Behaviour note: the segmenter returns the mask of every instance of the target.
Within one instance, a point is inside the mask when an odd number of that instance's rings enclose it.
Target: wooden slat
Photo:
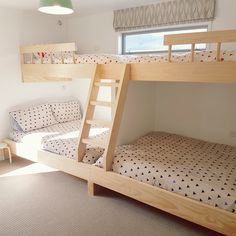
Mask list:
[[[85,138],[87,139],[82,139],[82,143],[88,145],[99,147],[104,148],[106,147],[106,144],[102,142],[100,142],[94,138]]]
[[[216,59],[218,62],[221,61],[221,43],[218,43],[217,46],[217,52]]]
[[[110,102],[100,101],[92,101],[91,100],[90,105],[95,106],[101,106],[110,107],[114,106],[114,103]]]
[[[194,44],[205,43],[215,43],[222,42],[220,43],[227,42],[236,42],[236,30],[226,30],[224,31],[215,31],[209,32],[182,34],[166,35],[164,38],[164,45],[176,45],[187,44],[191,44],[196,43]]]
[[[94,68],[97,66],[93,64],[81,65],[83,64],[22,64],[22,73],[23,81],[26,82],[39,82],[52,81],[50,78],[54,78],[53,79],[53,82],[55,78],[73,78],[77,79],[81,78],[84,79],[88,78],[89,79],[93,77]]]
[[[188,82],[193,83],[191,82],[212,83],[236,83],[236,62],[195,62],[193,63],[159,63],[157,64],[153,63],[131,64],[131,80],[140,81],[152,81],[175,82]]]
[[[90,182],[95,183],[104,187],[120,193],[157,208],[169,213],[190,221],[203,226],[221,233],[225,235],[236,235],[236,214],[220,209],[180,195],[162,189],[155,186],[155,187],[138,181],[125,176],[123,176],[113,172],[106,172],[99,168],[92,166],[91,171]]]
[[[191,47],[191,62],[194,62],[195,52],[195,44],[193,43]]]
[[[113,83],[115,82],[108,83],[110,82],[97,82],[96,81],[95,86],[101,87],[105,86],[103,87],[118,87],[119,85],[119,83]]]
[[[47,53],[54,52],[73,51],[76,51],[76,48],[75,43],[61,43],[59,44],[48,44],[40,45],[24,46],[20,47],[20,52],[23,53],[30,53],[45,52]]]
[[[72,78],[55,77],[50,77],[40,76],[23,76],[23,82],[26,83],[31,83],[35,82],[39,83],[46,82],[53,82],[68,81],[68,82],[73,80],[72,79]]]
[[[169,45],[168,48],[168,62],[171,62],[172,52],[172,45]]]
[[[86,123],[90,125],[96,125],[96,126],[109,128],[111,126],[111,122],[110,121],[100,120],[87,120]]]
[[[123,64],[102,64],[101,67],[101,71],[100,78],[102,79],[106,79],[118,81],[121,77],[122,79],[122,72],[121,67],[122,69]]]
[[[192,82],[215,83],[236,83],[236,61],[230,62],[206,62],[198,63],[200,62],[188,63],[139,63],[131,64],[131,80],[144,81],[154,81],[177,82]],[[23,82],[35,82],[56,81],[67,80],[70,78],[80,79],[81,78],[91,78],[93,72],[96,65],[66,64],[62,65],[58,64],[52,64],[54,65],[46,64],[42,65],[38,64],[32,65],[27,64],[22,65]],[[105,70],[105,65],[103,65],[103,70]]]

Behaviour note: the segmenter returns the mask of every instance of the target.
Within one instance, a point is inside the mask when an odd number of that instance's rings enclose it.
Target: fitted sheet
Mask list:
[[[63,60],[65,64],[74,64],[72,63],[81,64],[122,64],[143,63],[164,62],[168,62],[168,54],[160,54],[126,55],[104,54],[77,54],[76,53],[74,57],[72,52],[63,52]],[[34,54],[33,59],[33,64],[41,64],[41,56],[42,58],[42,64],[62,64],[62,59],[61,54],[54,53],[51,58],[51,55],[47,53],[39,54]],[[216,61],[216,51],[201,51],[199,52],[195,52],[195,62],[207,62]],[[172,62],[191,62],[191,53],[186,53],[184,54],[172,54]],[[236,61],[236,51],[223,51],[221,54],[221,61]],[[31,60],[26,60],[25,62],[26,64],[31,63]]]
[[[52,152],[70,159],[76,159],[78,155],[77,151],[78,149],[78,139],[80,131],[81,124],[81,120],[77,120],[68,122],[61,123],[44,128],[25,133],[20,131],[12,131],[9,136],[12,140],[19,143],[23,143],[28,145],[33,146],[37,149],[41,149]],[[103,149],[95,147],[96,146],[87,145],[87,151],[85,156],[83,162],[92,164],[103,154]],[[106,141],[108,129],[106,128],[98,128],[93,126],[90,132],[90,137],[94,138],[95,137],[101,141]]]
[[[112,171],[148,184],[159,187],[164,189],[201,202],[230,211],[235,213],[236,207],[236,147],[202,141],[173,134],[162,132],[154,132],[140,138],[132,144],[119,146],[115,152],[112,168]],[[102,157],[96,162],[97,166],[102,167],[103,162]]]

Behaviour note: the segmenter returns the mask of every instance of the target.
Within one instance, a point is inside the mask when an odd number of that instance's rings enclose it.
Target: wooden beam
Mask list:
[[[201,83],[236,83],[236,62],[197,62],[191,63],[159,63],[158,64],[152,63],[131,64],[131,80],[140,81],[151,81],[174,82],[185,82],[194,83],[192,82]]]
[[[72,51],[76,51],[76,47],[75,43],[61,43],[57,44],[46,44],[40,45],[24,46],[20,47],[20,53],[34,53],[43,52],[48,53],[55,52]]]
[[[232,213],[228,211],[205,204],[200,202],[160,188],[158,187],[149,185],[119,174],[110,171],[106,172],[102,169],[92,166],[91,171],[90,181],[104,187],[125,195],[132,198],[169,213],[190,221],[213,230],[221,233],[225,235],[236,235],[236,214]]]
[[[216,31],[208,32],[194,33],[167,35],[164,38],[164,45],[174,45],[189,44],[196,43],[194,44],[205,43],[215,43],[222,42],[220,43],[232,42],[236,42],[236,30],[227,30],[223,31]]]

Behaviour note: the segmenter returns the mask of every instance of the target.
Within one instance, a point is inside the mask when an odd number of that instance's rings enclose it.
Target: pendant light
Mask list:
[[[72,14],[74,12],[71,0],[40,0],[40,5],[38,9],[39,11],[47,14],[62,15]]]

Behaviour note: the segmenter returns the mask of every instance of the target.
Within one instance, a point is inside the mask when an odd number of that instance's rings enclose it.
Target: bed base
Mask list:
[[[159,188],[138,181],[118,174],[110,171],[104,171],[103,169],[87,164],[75,161],[47,151],[39,150],[37,152],[37,158],[33,160],[69,174],[88,181],[88,194],[91,196],[96,195],[101,189],[103,187],[122,194],[129,197],[166,212],[215,231],[227,235],[236,235],[236,214],[229,212],[225,210],[208,205]],[[24,154],[16,148],[18,144],[6,138],[5,142],[11,147],[13,154],[31,160],[30,153],[25,152],[24,156],[20,156],[19,153]],[[22,145],[21,147],[25,146],[25,150],[27,149],[27,145]]]
[[[124,176],[118,174],[110,171],[106,172],[104,170],[94,167],[91,168],[90,184],[93,183],[100,186],[104,187],[122,194],[146,204],[184,219],[215,231],[227,235],[236,235],[236,214],[229,212],[225,210],[208,205],[182,196],[162,189],[161,188],[152,186]]]

